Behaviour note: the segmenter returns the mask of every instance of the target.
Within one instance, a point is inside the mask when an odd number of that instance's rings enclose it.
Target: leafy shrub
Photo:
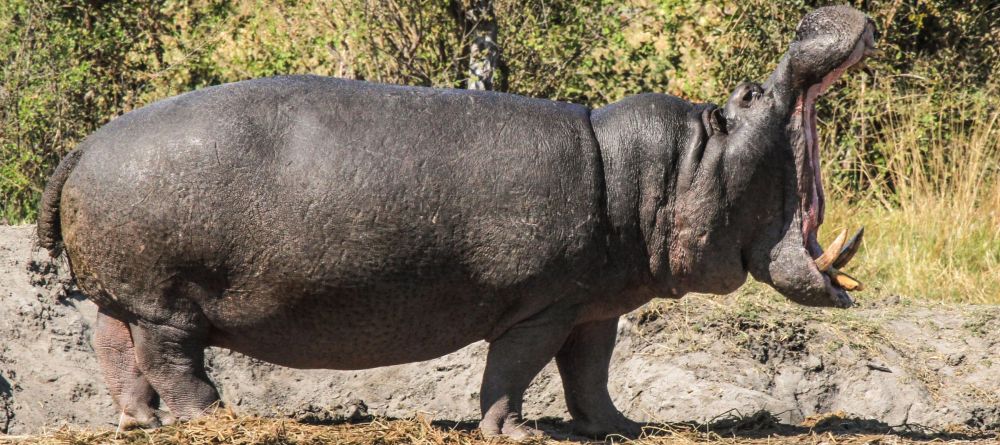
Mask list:
[[[158,99],[208,85],[286,73],[312,73],[424,86],[461,87],[465,84],[468,39],[455,14],[468,0],[154,0],[147,2],[80,0],[44,1],[10,0],[0,3],[0,157],[0,217],[12,222],[34,220],[36,204],[47,176],[62,155],[93,130],[116,115]],[[955,199],[965,208],[947,210],[987,221],[980,241],[990,255],[969,270],[991,266],[1000,247],[997,210],[1000,200],[997,110],[1000,84],[995,75],[1000,67],[1000,9],[995,2],[944,0],[852,0],[853,5],[870,13],[881,31],[883,56],[871,61],[865,72],[849,76],[820,103],[818,110],[825,174],[832,197],[855,205],[915,213],[915,204]],[[830,2],[811,0],[494,0],[503,60],[498,85],[508,92],[602,106],[631,94],[650,91],[671,93],[695,101],[723,101],[731,87],[744,80],[763,80],[787,47],[799,18],[808,10]]]

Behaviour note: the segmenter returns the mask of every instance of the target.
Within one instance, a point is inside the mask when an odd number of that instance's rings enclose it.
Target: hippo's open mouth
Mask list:
[[[799,176],[798,191],[800,196],[802,229],[804,247],[814,262],[813,266],[823,275],[827,290],[833,300],[845,306],[851,305],[852,301],[847,291],[863,289],[861,283],[841,271],[858,250],[863,234],[863,228],[848,241],[846,230],[842,231],[834,242],[824,251],[817,239],[817,230],[822,223],[825,209],[821,173],[817,132],[815,102],[845,71],[858,64],[866,57],[875,51],[873,33],[869,28],[858,40],[853,51],[843,63],[828,73],[818,82],[807,86],[799,97],[793,117],[802,125],[803,139],[805,147],[804,165],[797,165]]]

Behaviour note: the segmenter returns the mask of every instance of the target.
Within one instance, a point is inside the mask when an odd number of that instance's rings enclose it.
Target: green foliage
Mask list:
[[[0,217],[11,221],[30,220],[35,217],[36,203],[47,175],[54,168],[60,157],[86,135],[111,118],[145,102],[164,71],[170,68],[164,58],[167,45],[164,39],[173,33],[168,8],[161,2],[154,2],[153,7],[140,2],[97,2],[78,0],[57,2],[13,0],[0,3],[0,140],[1,165],[0,170]],[[200,18],[193,18],[186,26],[197,26]]]
[[[310,73],[404,84],[461,88],[465,83],[469,39],[455,12],[468,0],[153,0],[141,3],[120,0],[0,1],[0,220],[31,221],[46,178],[62,155],[89,133],[116,115],[167,96],[210,85],[277,74]],[[826,185],[835,199],[846,200],[856,206],[916,212],[915,204],[959,196],[966,208],[947,210],[986,220],[977,237],[963,238],[966,247],[980,242],[987,251],[955,246],[947,261],[974,264],[970,270],[996,265],[1000,217],[980,210],[1000,205],[997,109],[1000,104],[1000,45],[1000,8],[994,1],[923,0],[852,0],[853,5],[868,12],[880,28],[882,56],[870,62],[864,72],[848,76],[818,106]],[[723,101],[732,87],[744,80],[763,80],[787,47],[799,18],[808,10],[831,2],[823,0],[494,0],[503,60],[497,85],[512,93],[583,103],[597,107],[640,92],[667,92],[695,101]],[[952,238],[945,232],[936,232],[937,244]],[[916,220],[907,220],[912,227],[931,227]],[[874,210],[864,213],[873,219],[884,214]]]

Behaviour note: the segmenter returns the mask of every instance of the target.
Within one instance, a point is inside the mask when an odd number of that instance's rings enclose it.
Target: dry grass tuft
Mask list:
[[[848,269],[878,295],[899,294],[917,298],[950,302],[1000,304],[1000,198],[1000,111],[996,97],[1000,92],[1000,86],[994,82],[980,90],[936,89],[931,85],[921,91],[901,90],[888,95],[860,96],[856,115],[849,118],[884,125],[881,131],[867,137],[863,145],[876,148],[885,158],[870,159],[868,151],[859,151],[845,159],[829,159],[825,170],[857,172],[870,186],[861,191],[830,184],[832,199],[828,200],[829,210],[821,239],[830,240],[835,230],[866,226],[866,241],[860,254]],[[835,135],[827,133],[826,147],[835,148]]]
[[[416,420],[394,421],[377,418],[368,423],[355,424],[321,425],[304,424],[288,419],[275,419],[234,415],[231,411],[223,410],[216,415],[177,425],[147,430],[142,429],[119,432],[112,430],[95,430],[64,428],[52,433],[38,436],[25,436],[12,439],[0,437],[0,443],[8,442],[29,445],[79,445],[102,444],[119,445],[134,444],[193,445],[226,444],[242,445],[257,444],[281,445],[286,444],[355,444],[362,445],[429,444],[439,445],[448,444],[466,445],[485,443],[479,435],[452,429],[436,428],[426,421]],[[500,444],[504,442],[495,440],[490,443]]]
[[[136,430],[118,433],[112,430],[81,430],[64,428],[52,433],[36,436],[0,436],[0,443],[31,445],[95,445],[100,444],[121,445],[144,444],[172,445],[251,444],[286,445],[315,444],[388,445],[498,445],[519,443],[503,438],[484,438],[475,430],[436,425],[426,419],[404,420],[376,419],[368,423],[328,425],[306,425],[291,420],[236,416],[227,410],[215,415],[179,425],[150,430]],[[759,445],[768,444],[842,444],[846,445],[942,443],[944,439],[960,439],[963,444],[996,443],[997,438],[967,436],[960,432],[953,432],[949,435],[917,439],[904,436],[872,433],[870,428],[840,414],[813,417],[801,426],[779,426],[769,413],[755,413],[749,416],[731,415],[724,418],[718,427],[683,424],[652,427],[646,429],[647,436],[633,441],[610,437],[607,443],[630,443],[638,445],[703,444]],[[601,442],[575,438],[576,440],[540,439],[522,443],[570,445]]]

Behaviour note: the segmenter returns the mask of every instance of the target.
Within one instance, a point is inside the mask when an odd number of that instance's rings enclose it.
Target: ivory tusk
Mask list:
[[[858,231],[846,244],[840,252],[836,259],[832,262],[832,267],[839,269],[843,268],[853,257],[859,249],[864,233],[864,226],[858,230]]]
[[[834,281],[843,289],[849,291],[860,291],[864,289],[864,285],[854,278],[834,268],[829,268],[829,274]]]
[[[821,272],[825,272],[830,268],[834,261],[839,255],[840,251],[843,249],[847,234],[847,230],[843,229],[833,242],[833,243],[826,248],[822,255],[814,260],[817,267]]]

